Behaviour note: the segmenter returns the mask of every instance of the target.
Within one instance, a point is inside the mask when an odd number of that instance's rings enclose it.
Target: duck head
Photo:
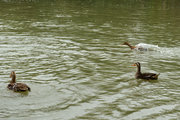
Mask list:
[[[129,45],[129,43],[127,42],[125,42],[121,45]]]
[[[16,75],[14,71],[12,71],[10,75],[10,78],[12,78],[11,83],[16,83]]]
[[[135,63],[131,66],[135,66],[140,67],[140,63],[138,62],[136,63]]]
[[[131,66],[137,66],[137,73],[141,73],[141,66],[139,62],[135,63]]]

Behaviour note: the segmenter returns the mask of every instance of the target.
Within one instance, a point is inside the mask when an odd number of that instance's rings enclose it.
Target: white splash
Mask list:
[[[145,51],[158,51],[160,48],[159,49],[158,45],[155,45],[143,43],[140,43],[136,45],[136,50]]]

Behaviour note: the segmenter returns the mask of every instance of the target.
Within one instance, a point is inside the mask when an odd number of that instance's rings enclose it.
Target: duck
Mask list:
[[[10,79],[11,77],[12,79],[8,85],[7,87],[9,90],[13,90],[15,92],[22,92],[31,91],[31,88],[27,85],[23,83],[16,83],[16,74],[13,70],[10,75]]]
[[[160,74],[152,73],[141,73],[141,64],[138,62],[132,65],[133,66],[137,66],[137,71],[135,75],[135,78],[138,79],[152,80],[157,80],[159,75],[161,74],[159,73]]]
[[[149,50],[148,49],[141,46],[135,45],[137,46],[133,46],[127,42],[125,42],[121,45],[125,45],[129,46],[130,49],[133,50],[145,51]]]

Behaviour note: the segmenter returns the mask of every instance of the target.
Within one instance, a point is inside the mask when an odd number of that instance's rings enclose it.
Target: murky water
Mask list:
[[[149,1],[145,0],[65,0],[53,1],[37,0],[1,0],[0,3],[0,97],[0,119],[5,120],[67,120],[71,119],[108,120],[127,120],[138,119],[145,120],[149,119],[158,120],[175,120],[180,119],[180,84],[179,80],[180,72],[180,10],[180,0],[174,0]],[[29,94],[22,94],[9,91],[6,87],[10,79],[9,76],[12,70],[16,71],[18,82],[23,82],[29,85],[32,90]],[[158,81],[149,81],[137,80],[133,77],[136,71],[136,67],[130,67],[137,61],[141,63],[143,72],[150,72],[161,73]],[[134,45],[141,43],[153,49],[149,51],[132,51],[126,46],[120,45],[126,41]]]

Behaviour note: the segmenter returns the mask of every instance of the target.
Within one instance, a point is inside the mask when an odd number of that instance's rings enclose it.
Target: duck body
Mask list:
[[[140,51],[148,51],[148,49],[141,46],[135,46],[135,48],[133,49]]]
[[[140,79],[153,80],[157,80],[158,79],[158,75],[160,74],[150,73],[136,73],[135,76],[136,79]]]
[[[150,73],[141,73],[141,66],[139,62],[136,63],[132,66],[137,66],[137,71],[135,75],[135,78],[138,79],[152,80],[157,80],[159,75],[161,74],[159,73],[160,74]]]
[[[10,90],[12,90],[16,92],[20,92],[31,91],[30,86],[29,88],[26,84],[22,83],[12,83],[8,84],[7,88]]]
[[[8,85],[7,88],[10,90],[12,90],[16,92],[20,92],[31,91],[30,87],[27,85],[23,83],[16,83],[16,75],[14,71],[12,71],[10,75],[10,76],[12,79]]]
[[[132,50],[145,51],[149,50],[148,49],[139,45],[133,46],[128,43],[129,42],[125,42],[121,45],[126,45]]]

